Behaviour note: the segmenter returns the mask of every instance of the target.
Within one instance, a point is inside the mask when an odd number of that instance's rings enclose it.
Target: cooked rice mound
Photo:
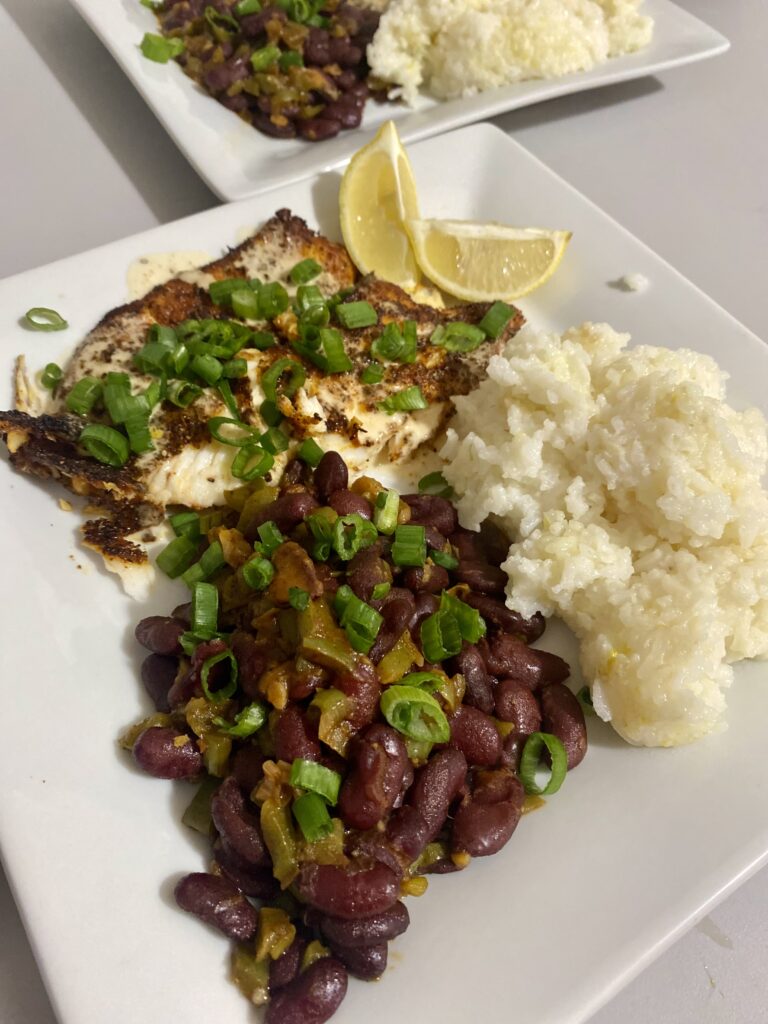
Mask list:
[[[768,458],[766,422],[755,408],[738,413],[725,402],[725,375],[709,357],[690,351],[644,346],[627,350],[628,338],[605,325],[585,324],[562,335],[525,330],[488,367],[488,379],[472,394],[455,400],[457,411],[444,448],[445,476],[462,495],[458,503],[462,524],[474,529],[489,515],[497,516],[516,539],[504,567],[509,574],[508,603],[528,616],[538,609],[560,616],[580,638],[582,669],[593,690],[595,708],[630,743],[667,747],[691,742],[721,727],[725,690],[732,681],[731,661],[768,657],[768,496],[760,483]]]

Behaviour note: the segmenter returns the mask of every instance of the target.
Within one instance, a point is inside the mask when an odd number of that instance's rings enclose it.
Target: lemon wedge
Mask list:
[[[406,220],[418,220],[420,215],[415,181],[409,161],[393,122],[388,120],[382,127],[373,140],[354,155],[344,173],[339,192],[340,222],[344,243],[354,263],[362,273],[374,273],[381,279],[392,282],[407,290],[415,289],[419,281],[420,273],[405,225]]]
[[[419,267],[437,285],[449,294],[468,301],[512,300],[527,294],[544,283],[557,270],[572,234],[567,231],[530,228],[515,228],[493,223],[408,218],[406,223]]]

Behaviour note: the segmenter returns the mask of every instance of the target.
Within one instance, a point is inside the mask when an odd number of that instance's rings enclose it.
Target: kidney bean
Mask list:
[[[169,616],[151,616],[143,619],[139,622],[134,631],[136,639],[141,645],[155,654],[166,655],[177,655],[183,653],[178,641],[185,630],[184,623]]]
[[[429,829],[422,815],[412,806],[406,804],[391,813],[384,833],[373,830],[353,837],[352,851],[355,856],[373,859],[385,865],[393,871],[398,878],[402,877],[408,867],[423,851],[429,840]]]
[[[304,52],[305,60],[308,65],[314,65],[323,66],[331,63],[330,58],[330,37],[328,32],[324,29],[315,27],[311,27],[304,45]]]
[[[535,642],[543,633],[546,627],[546,621],[541,613],[536,613],[532,618],[525,618],[517,612],[509,608],[501,601],[487,595],[470,592],[462,597],[463,601],[478,610],[486,621],[498,627],[505,633],[521,636],[528,643]]]
[[[390,566],[381,556],[381,546],[377,542],[357,553],[348,564],[347,573],[347,582],[357,596],[363,601],[370,602],[373,587],[380,583],[392,581],[392,571]],[[378,604],[379,610],[382,605]]]
[[[351,755],[351,770],[341,786],[338,804],[340,814],[346,825],[362,830],[372,828],[389,813],[401,791],[406,766],[409,762],[407,750],[401,737],[391,726],[376,724],[366,730],[352,746]]]
[[[420,644],[420,628],[423,621],[438,610],[439,606],[439,600],[433,595],[422,592],[416,595],[415,602],[415,610],[409,623],[409,627],[413,640]]]
[[[427,564],[422,568],[411,568],[406,571],[403,578],[404,585],[415,593],[422,592],[437,594],[450,586],[450,580],[447,570],[437,565]]]
[[[237,81],[247,78],[251,72],[242,59],[236,60],[210,66],[204,73],[203,78],[205,85],[211,93],[215,94],[225,91]]]
[[[487,594],[503,594],[508,581],[507,575],[499,568],[493,566],[482,560],[476,560],[460,557],[458,567],[451,571],[456,580],[467,584],[472,590]]]
[[[302,713],[301,709],[295,704],[289,704],[285,709],[279,712],[273,730],[273,739],[276,759],[291,763],[296,757],[311,761],[319,761],[321,750],[316,728]]]
[[[218,101],[228,109],[236,113],[242,113],[248,110],[250,106],[249,99],[245,94],[242,93],[237,95],[231,96],[224,94],[218,97]]]
[[[271,861],[262,834],[259,819],[249,800],[247,802],[235,778],[230,775],[218,788],[211,799],[211,814],[214,825],[219,833],[233,851],[250,865],[269,867]]]
[[[363,497],[347,489],[340,489],[333,492],[328,499],[328,504],[341,516],[356,514],[367,520],[372,519],[372,508],[369,502]]]
[[[341,129],[341,125],[338,121],[320,117],[316,117],[300,121],[298,125],[298,130],[300,137],[308,141],[322,141],[337,136]]]
[[[357,76],[353,70],[348,69],[335,76],[336,84],[344,91],[348,93],[358,80]]]
[[[431,832],[436,818],[440,814],[438,809],[429,822],[418,808],[410,803],[406,803],[390,816],[385,833],[387,840],[391,847],[404,855],[409,863],[418,857],[433,836]],[[412,797],[414,791],[412,786],[406,799]],[[427,801],[420,795],[422,805]],[[447,805],[450,805],[452,797],[447,799]],[[430,806],[434,807],[435,800]]]
[[[346,867],[305,862],[301,865],[296,883],[296,888],[299,898],[322,911],[333,916],[348,918],[368,917],[387,909],[398,899],[399,885],[397,874],[383,863],[375,863],[369,867],[356,870]]]
[[[199,682],[199,673],[190,669],[185,672],[178,673],[168,692],[167,697],[171,709],[180,709],[193,697],[202,696],[202,689]]]
[[[202,756],[194,740],[171,727],[150,727],[140,734],[134,744],[132,752],[135,761],[140,768],[156,778],[169,779],[193,779],[199,776],[203,769]]]
[[[510,839],[520,818],[525,794],[519,779],[509,770],[503,769],[498,771],[477,773],[472,793],[466,796],[455,812],[452,831],[451,844],[454,852],[465,852],[474,857],[487,856],[498,852]]]
[[[427,843],[435,838],[444,824],[451,804],[463,787],[467,772],[467,760],[462,752],[451,747],[433,755],[424,767],[419,770],[408,797],[408,803],[418,811],[427,824]]]
[[[178,658],[155,654],[149,654],[142,663],[141,670],[141,677],[143,685],[152,700],[157,711],[168,712],[170,708],[168,697],[169,692],[178,671]]]
[[[175,897],[178,904],[182,909],[195,915],[236,941],[246,942],[254,938],[258,925],[258,913],[231,881],[225,877],[202,873],[192,873],[183,878],[175,887]]]
[[[231,773],[239,785],[248,794],[261,783],[262,777],[262,769],[265,758],[260,749],[251,743],[238,748],[232,757],[231,766]]]
[[[252,898],[267,899],[273,898],[279,891],[279,884],[273,875],[271,867],[255,866],[242,859],[225,840],[218,838],[213,845],[213,851],[214,859],[225,876],[236,885],[243,894]]]
[[[401,807],[408,791],[414,780],[415,774],[413,766],[409,758],[404,766],[403,776],[399,792],[392,807],[397,808]]]
[[[307,490],[297,490],[285,493],[257,511],[244,526],[242,531],[248,540],[252,542],[258,539],[257,527],[272,519],[283,533],[287,533],[319,507],[314,497]]]
[[[386,942],[363,947],[351,948],[329,941],[329,946],[332,952],[347,968],[350,974],[363,980],[375,980],[383,974],[387,966],[388,946]]]
[[[489,672],[498,677],[511,677],[519,680],[534,689],[551,682],[562,682],[571,673],[567,662],[551,653],[529,647],[516,637],[504,633],[479,641],[478,646]]]
[[[347,489],[349,480],[348,471],[346,464],[341,456],[335,451],[329,451],[324,454],[314,471],[314,483],[320,500],[325,504],[331,494],[339,490]],[[310,37],[322,30],[311,28]]]
[[[502,754],[500,761],[500,765],[513,771],[518,772],[523,748],[528,737],[520,733],[512,732],[504,739]]]
[[[342,128],[349,129],[357,128],[361,124],[363,113],[363,104],[359,102],[353,97],[348,100],[344,97],[325,108],[324,114],[340,123]]]
[[[429,525],[425,525],[425,537],[428,547],[437,550],[443,550],[447,542],[446,537],[437,529],[433,526]]]
[[[324,1024],[337,1010],[346,994],[348,979],[346,968],[334,957],[324,957],[315,961],[292,981],[276,993],[267,1004],[264,1024]]]
[[[451,672],[461,674],[464,678],[466,686],[464,701],[467,705],[474,707],[487,714],[492,714],[494,710],[494,703],[491,679],[487,671],[481,653],[475,645],[464,644],[462,650],[450,663]]]
[[[455,532],[458,526],[458,518],[455,508],[447,499],[436,496],[417,494],[405,494],[402,499],[409,505],[411,512],[411,523],[433,527],[446,537]]]
[[[338,578],[333,573],[332,569],[325,563],[315,563],[315,572],[323,587],[324,594],[330,598],[334,597],[340,585]]]
[[[268,654],[264,647],[249,633],[236,629],[230,640],[230,646],[238,665],[238,682],[240,687],[247,696],[254,700],[261,696],[258,686],[261,677],[265,671],[268,663]]]
[[[504,721],[514,723],[516,732],[527,735],[540,730],[542,718],[538,702],[534,694],[526,684],[516,679],[509,678],[500,680],[495,691],[495,707],[497,717]]]
[[[399,901],[387,910],[369,917],[352,920],[325,915],[318,915],[317,924],[323,935],[330,941],[347,948],[356,948],[374,945],[391,940],[404,933],[410,924],[410,918],[407,908],[403,902]]]
[[[266,32],[266,27],[268,22],[276,20],[283,23],[287,20],[287,16],[285,12],[279,8],[271,5],[265,7],[259,12],[243,17],[240,21],[240,30],[246,38],[255,39],[262,35]]]
[[[502,749],[501,738],[492,718],[476,708],[461,704],[449,718],[451,729],[450,746],[462,752],[466,758],[468,764],[490,767],[498,763]]]
[[[288,696],[291,701],[298,701],[302,700],[311,694],[328,679],[328,672],[315,664],[306,661],[300,666],[294,665],[289,673],[288,686]]]
[[[364,102],[370,94],[370,90],[367,84],[364,80],[356,80],[348,86],[344,85],[344,87],[348,95],[352,96],[358,100]],[[343,75],[349,74],[348,72],[344,72]]]
[[[332,37],[329,42],[329,51],[331,63],[337,63],[343,67],[353,67],[357,65],[362,61],[363,53],[361,49],[353,44],[348,38],[342,37]]]
[[[298,934],[286,951],[275,960],[270,961],[269,968],[269,991],[273,993],[289,984],[298,976],[303,955],[307,942],[303,935]]]
[[[539,693],[542,712],[542,730],[556,736],[563,744],[566,750],[569,770],[577,766],[584,758],[587,748],[587,738],[586,725],[582,708],[573,693],[561,682],[546,684]]]
[[[353,700],[353,710],[349,717],[349,720],[357,729],[372,722],[378,713],[381,688],[378,678],[371,663],[361,662],[355,675],[341,673],[336,676],[335,686]]]
[[[171,614],[174,619],[177,619],[184,623],[185,627],[188,629],[191,625],[191,602],[187,602],[179,605],[174,608]]]

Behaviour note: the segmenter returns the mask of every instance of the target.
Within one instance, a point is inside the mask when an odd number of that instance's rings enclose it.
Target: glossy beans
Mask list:
[[[420,628],[423,621],[438,610],[439,606],[439,600],[432,594],[422,592],[416,595],[415,602],[415,609],[409,624],[409,628],[411,635],[415,642],[420,643]]]
[[[540,730],[542,719],[540,707],[535,695],[526,684],[517,679],[507,678],[499,681],[495,691],[495,704],[496,714],[499,719],[515,724],[516,732],[527,735]]]
[[[378,713],[381,688],[378,678],[370,664],[361,663],[356,674],[341,673],[336,676],[335,686],[353,700],[353,709],[348,719],[356,728],[360,728],[371,723]]]
[[[297,934],[293,942],[285,952],[275,960],[271,960],[269,966],[269,991],[273,993],[289,984],[297,977],[300,971],[301,960],[307,943],[303,936]]]
[[[317,915],[317,925],[326,939],[339,945],[349,948],[363,947],[389,941],[404,933],[410,924],[410,917],[404,902],[398,901],[390,908],[380,913],[369,917],[352,920],[324,915]]]
[[[286,533],[301,522],[319,506],[316,500],[307,490],[297,490],[284,493],[276,499],[255,512],[241,528],[246,539],[253,542],[258,539],[258,526],[272,520],[282,532]]]
[[[297,758],[312,761],[320,760],[321,750],[317,735],[317,727],[308,720],[297,705],[289,704],[286,708],[278,713],[273,730],[273,739],[276,759],[290,763]]]
[[[353,746],[351,752],[351,771],[344,780],[339,795],[339,812],[346,825],[361,830],[372,828],[391,810],[401,790],[408,757],[405,745],[400,735],[391,727],[376,723],[369,728]]]
[[[539,612],[530,618],[525,618],[517,612],[508,608],[505,603],[485,594],[479,594],[470,592],[463,597],[464,601],[472,607],[478,610],[487,623],[492,624],[500,628],[503,632],[520,636],[528,643],[532,643],[541,637],[545,629],[546,623],[544,618]]]
[[[324,957],[316,961],[273,996],[266,1008],[264,1024],[324,1024],[337,1010],[346,994],[348,978],[346,969],[336,957]]]
[[[539,693],[542,711],[542,729],[556,736],[563,744],[567,754],[569,770],[577,766],[584,758],[587,748],[587,735],[584,715],[577,699],[567,687],[560,683],[545,685]]]
[[[239,630],[233,633],[230,644],[238,664],[238,681],[245,694],[253,699],[261,696],[258,686],[259,681],[267,666],[268,660],[268,653],[250,634]]]
[[[534,689],[551,682],[561,682],[568,676],[570,671],[566,662],[554,654],[529,647],[517,638],[506,634],[499,634],[487,640],[481,640],[478,646],[484,658],[488,671],[493,675],[499,677],[511,677],[519,680]]]
[[[133,745],[133,757],[139,767],[153,777],[165,779],[193,779],[199,776],[203,769],[202,756],[194,740],[182,733],[170,727],[151,727],[142,732]]]
[[[458,750],[449,748],[434,754],[419,772],[409,794],[408,802],[420,814],[427,826],[427,843],[435,838],[445,822],[451,803],[459,793],[465,781],[467,770],[467,761],[463,753]]]
[[[227,936],[241,942],[247,942],[255,936],[258,924],[258,916],[256,910],[228,878],[202,873],[193,873],[182,879],[175,888],[175,897],[178,904],[182,909],[195,915]]]
[[[451,729],[450,746],[461,751],[469,765],[491,767],[498,763],[502,749],[501,738],[492,718],[476,708],[461,704],[449,718]]]
[[[222,871],[244,895],[254,898],[263,899],[271,899],[279,893],[279,885],[273,876],[271,867],[255,866],[242,859],[226,842],[219,837],[214,844],[213,849],[214,859]]]
[[[499,851],[510,839],[521,816],[524,797],[524,790],[518,778],[507,769],[476,773],[472,793],[465,796],[454,815],[451,841],[453,851],[467,853],[474,857],[489,856]]]
[[[295,884],[299,898],[322,911],[333,916],[353,919],[367,917],[385,910],[394,904],[400,894],[397,874],[383,863],[375,863],[372,867],[354,870],[337,866],[305,862],[301,867]]]
[[[455,532],[458,526],[458,519],[456,511],[451,503],[445,498],[421,494],[405,494],[402,499],[409,505],[411,512],[411,523],[433,527],[446,537]]]
[[[492,714],[494,710],[494,699],[491,679],[486,669],[482,655],[475,645],[465,644],[462,650],[453,660],[451,668],[453,672],[457,672],[463,675],[466,687],[464,699],[465,703],[482,711],[487,714]]]
[[[234,852],[249,864],[257,866],[269,866],[271,862],[261,831],[259,820],[254,806],[247,802],[235,778],[230,776],[218,787],[211,800],[211,815],[215,827]]]
[[[349,564],[347,582],[357,596],[362,600],[370,602],[373,588],[380,583],[392,583],[392,570],[389,564],[381,557],[379,544],[375,544],[356,554]]]
[[[183,653],[179,644],[180,638],[185,629],[184,623],[169,616],[150,616],[141,620],[135,628],[135,636],[137,641],[148,650],[156,654],[165,655],[177,655]]]
[[[386,969],[388,956],[388,947],[386,942],[368,946],[351,948],[329,941],[330,948],[333,953],[346,967],[350,974],[362,980],[374,980],[382,975]]]
[[[526,735],[512,731],[504,740],[502,754],[500,761],[500,766],[511,770],[517,772],[519,768],[523,748],[527,739]]]
[[[422,568],[412,568],[406,571],[403,577],[404,585],[415,593],[423,592],[433,594],[439,593],[450,586],[450,580],[447,570],[438,565],[427,564]]]
[[[168,695],[178,671],[178,661],[175,657],[171,657],[158,654],[149,654],[142,663],[141,670],[141,677],[143,685],[152,700],[157,711],[168,712],[170,708]]]
[[[460,558],[458,567],[453,570],[453,575],[456,580],[466,584],[474,591],[489,594],[503,594],[508,581],[506,574],[500,568],[495,567],[484,561]]]
[[[262,781],[263,773],[262,769],[265,758],[258,747],[252,745],[240,747],[233,755],[231,763],[231,772],[238,784],[246,793],[250,793]]]
[[[347,489],[340,489],[333,492],[328,499],[328,505],[340,516],[356,514],[367,520],[372,518],[373,511],[369,502],[363,497]]]

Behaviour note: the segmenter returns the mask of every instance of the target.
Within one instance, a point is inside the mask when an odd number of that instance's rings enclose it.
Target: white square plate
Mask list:
[[[566,94],[652,74],[726,51],[729,42],[719,33],[668,0],[647,0],[644,9],[656,20],[652,45],[637,53],[613,59],[592,71],[572,74],[556,80],[522,82],[466,99],[440,103],[423,97],[415,110],[395,104],[368,104],[362,127],[322,143],[271,139],[259,133],[204,92],[174,62],[163,66],[143,58],[138,45],[146,31],[158,31],[155,15],[136,0],[70,0],[114,56],[193,167],[220,198],[234,201],[311,175],[346,161],[374,132],[383,121],[394,117],[404,142],[412,142],[511,110]]]
[[[4,527],[0,534],[0,563],[4,567],[0,849],[61,1024],[211,1023],[255,1020],[248,1006],[227,979],[228,942],[176,908],[170,892],[178,875],[204,867],[204,844],[178,820],[193,790],[141,775],[114,738],[149,706],[137,677],[141,655],[131,633],[142,615],[166,611],[182,598],[180,584],[159,584],[148,608],[132,603],[76,542],[78,519],[57,509],[58,488],[14,473],[0,465]],[[665,751],[629,748],[599,721],[590,720],[590,754],[547,807],[524,818],[507,849],[455,876],[433,877],[425,897],[409,901],[412,928],[392,946],[391,967],[376,987],[354,981],[333,1024],[462,1023],[573,1024],[583,1021],[689,925],[768,858],[768,761],[762,754],[768,706],[765,665],[738,665],[726,732],[689,748]],[[591,318],[632,332],[635,342],[693,347],[714,356],[732,375],[730,398],[767,408],[768,348],[663,261],[506,136],[489,126],[477,126],[412,146],[413,164],[427,215],[570,227],[574,238],[558,274],[522,307],[530,322],[562,328]],[[335,236],[338,175],[333,173],[234,205],[222,207],[0,282],[2,366],[23,350],[34,370],[51,360],[62,362],[79,338],[126,295],[126,271],[131,261],[150,252],[207,248],[214,256],[284,205]],[[23,310],[40,305],[58,308],[72,326],[62,334],[28,334],[16,322]],[[628,272],[640,272],[652,282],[644,293],[625,293],[609,284]],[[575,649],[554,624],[544,640],[575,663]],[[440,168],[452,166],[450,183]]]

